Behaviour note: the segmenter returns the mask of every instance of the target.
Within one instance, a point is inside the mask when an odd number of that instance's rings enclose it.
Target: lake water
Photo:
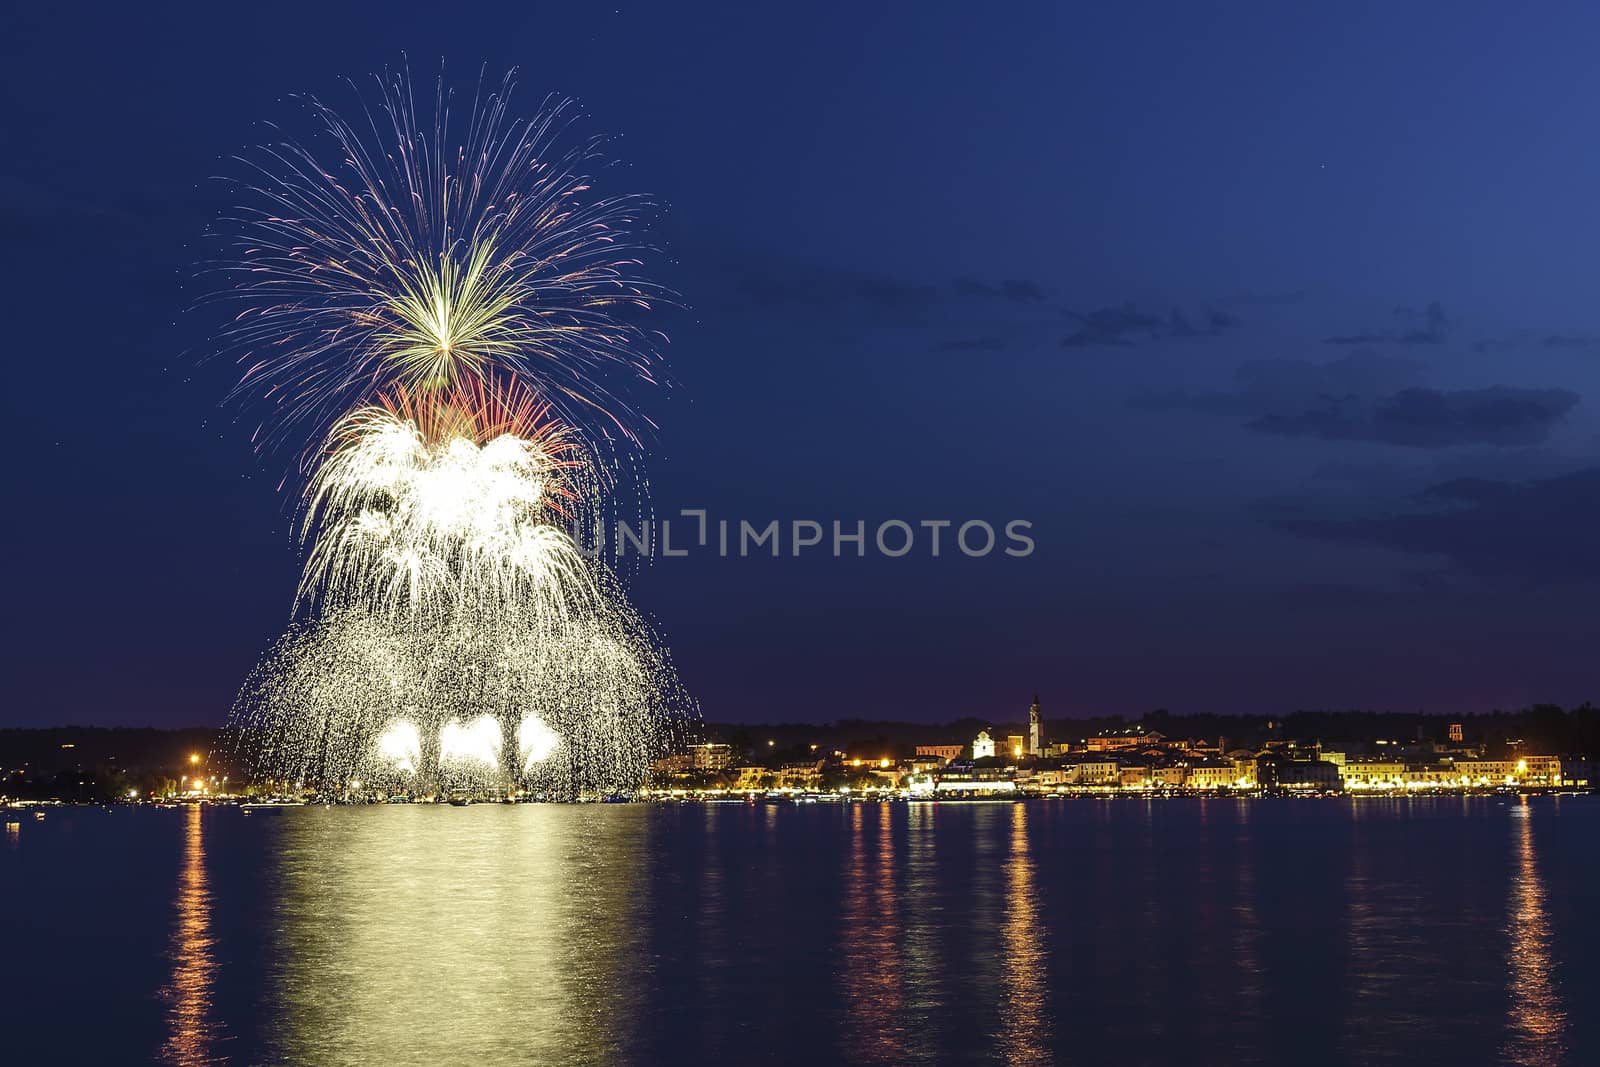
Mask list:
[[[276,816],[222,809],[49,809],[43,821],[9,811],[0,850],[0,1061],[9,1064],[296,1064],[865,1063],[1600,1064],[1600,837],[1600,797],[1534,799],[1038,801],[1021,804],[394,807],[297,809]]]

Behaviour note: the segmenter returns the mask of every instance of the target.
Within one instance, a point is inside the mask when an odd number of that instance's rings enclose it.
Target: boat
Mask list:
[[[293,806],[304,806],[304,802],[297,798],[281,797],[269,797],[264,799],[239,802],[240,810],[253,810],[272,809],[281,811],[282,808]]]

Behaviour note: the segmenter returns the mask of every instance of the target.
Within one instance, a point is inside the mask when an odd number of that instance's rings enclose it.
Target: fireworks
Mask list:
[[[305,102],[326,135],[323,155],[288,139],[265,147],[250,160],[252,204],[233,220],[236,264],[224,267],[245,305],[224,338],[246,367],[240,389],[272,398],[273,417],[263,428],[268,437],[310,423],[313,433],[389,386],[432,391],[510,371],[530,381],[569,422],[583,426],[591,417],[633,442],[635,418],[616,374],[654,381],[656,338],[632,318],[662,298],[662,290],[638,276],[645,248],[635,228],[651,206],[644,197],[598,195],[593,176],[603,162],[597,141],[572,137],[572,103],[547,100],[535,121],[515,120],[508,115],[509,75],[496,92],[476,95],[463,117],[452,123],[453,102],[440,78],[429,123],[418,120],[410,78],[403,74],[380,82],[380,100],[354,125],[314,98]]]
[[[356,410],[334,429],[328,453],[310,484],[304,530],[316,533],[300,588],[301,600],[312,606],[363,609],[395,616],[529,618],[557,625],[591,606],[597,592],[576,544],[554,521],[588,501],[587,491],[575,484],[583,471],[562,431],[540,423],[544,411],[513,384],[505,394],[481,385],[414,404],[404,392],[384,404]]]
[[[599,795],[630,790],[639,784],[675,715],[688,704],[667,662],[640,621],[615,601],[610,612],[579,621],[552,635],[547,627],[400,622],[361,612],[331,614],[294,627],[259,664],[240,697],[242,723],[266,766],[282,778],[332,784],[354,779],[394,788],[482,789],[510,782],[555,796]]]
[[[636,788],[667,724],[688,707],[667,661],[608,571],[582,554],[567,530],[591,518],[608,484],[592,442],[633,435],[633,414],[610,383],[611,370],[651,380],[655,348],[627,312],[648,307],[658,290],[638,277],[633,223],[643,200],[590,196],[595,142],[568,144],[569,107],[557,104],[532,123],[508,118],[509,79],[498,92],[473,99],[456,144],[442,78],[430,125],[418,121],[407,77],[386,82],[379,106],[357,127],[314,100],[308,103],[338,152],[325,163],[290,141],[264,149],[252,188],[260,203],[242,217],[236,292],[250,304],[225,333],[247,364],[240,390],[258,390],[270,403],[267,436],[314,424],[322,442],[305,489],[300,537],[308,552],[295,606],[304,616],[259,664],[240,697],[237,719],[273,773],[326,786],[355,779],[405,788],[491,789],[520,784],[568,797]]]

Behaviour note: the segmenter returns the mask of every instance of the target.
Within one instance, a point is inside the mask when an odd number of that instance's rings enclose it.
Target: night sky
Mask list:
[[[647,464],[657,514],[704,507],[717,519],[1032,521],[1032,557],[663,559],[627,574],[634,600],[657,624],[711,720],[1019,717],[1036,689],[1050,714],[1288,711],[1300,706],[1452,711],[1600,698],[1594,578],[1600,574],[1600,63],[1600,11],[1584,5],[1423,4],[1043,5],[642,5],[636,9],[522,1],[489,5],[315,4],[12,5],[0,30],[6,149],[0,156],[6,319],[5,723],[219,724],[253,660],[285,626],[299,569],[282,456],[253,452],[248,414],[222,401],[236,370],[207,354],[208,319],[190,312],[206,226],[230,201],[217,176],[268,120],[311,132],[289,96],[307,91],[343,103],[340,83],[405,61],[425,80],[442,60],[459,86],[516,65],[525,112],[550,91],[576,96],[636,187],[666,203],[657,273],[686,303],[667,323],[674,385],[641,398],[658,425]]]

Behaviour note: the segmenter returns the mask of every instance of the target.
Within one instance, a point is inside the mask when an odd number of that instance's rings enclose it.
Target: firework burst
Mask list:
[[[385,387],[438,391],[510,371],[531,382],[574,427],[597,423],[599,433],[637,443],[640,420],[617,377],[655,381],[659,336],[637,324],[637,314],[664,298],[662,289],[642,279],[640,221],[651,205],[643,196],[598,194],[594,176],[604,163],[597,140],[574,137],[572,102],[547,98],[535,120],[514,120],[507,111],[512,77],[458,109],[441,76],[427,118],[419,114],[411,81],[404,73],[378,81],[380,92],[355,124],[312,97],[305,101],[326,135],[320,149],[281,139],[244,161],[256,174],[247,186],[255,204],[231,221],[237,263],[222,268],[234,281],[228,292],[246,302],[225,335],[246,368],[239,389],[269,398],[273,414],[261,427],[266,440],[306,424],[317,434],[344,411],[369,402]]]
[[[592,607],[597,590],[575,542],[556,522],[589,499],[576,485],[583,469],[564,430],[541,420],[547,410],[514,383],[504,391],[478,385],[416,400],[403,390],[384,398],[384,404],[359,409],[335,426],[328,453],[310,482],[303,530],[311,546],[300,589],[300,602],[322,610],[359,608],[397,618],[530,619],[557,626]]]

